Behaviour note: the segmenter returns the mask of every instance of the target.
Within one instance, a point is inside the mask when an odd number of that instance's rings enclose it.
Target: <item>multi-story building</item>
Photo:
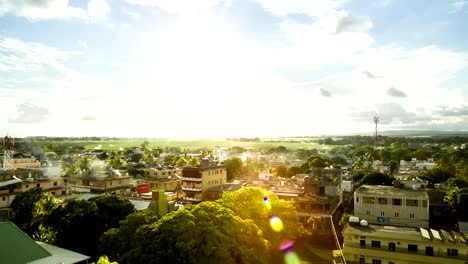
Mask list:
[[[20,168],[24,169],[31,168],[39,168],[41,167],[41,163],[33,157],[31,158],[15,158],[12,160],[13,164],[12,164],[15,169],[20,169]]]
[[[412,188],[402,185],[398,187],[392,186],[370,185],[364,185],[358,188],[354,194],[354,215],[367,221],[371,224],[380,224],[400,226],[420,227],[429,228],[429,197],[426,190],[423,185],[418,185],[414,184]]]
[[[182,184],[182,180],[174,177],[175,178],[167,178],[157,179],[149,178],[145,178],[144,183],[149,183],[150,185],[150,189],[152,190],[157,189],[161,189],[167,192],[169,191],[171,192],[176,191],[180,188]]]
[[[163,178],[174,177],[177,175],[181,175],[182,170],[178,168],[174,167],[158,167],[154,168],[147,168],[143,169],[143,176],[146,178]]]
[[[67,179],[61,178],[44,178],[39,170],[0,170],[0,208],[5,208],[9,207],[16,196],[17,195],[28,190],[36,187],[41,188],[46,193],[59,197],[67,195]]]
[[[157,189],[161,189],[165,191],[175,191],[179,189],[182,184],[181,178],[182,170],[178,168],[170,166],[172,167],[163,167],[149,168],[143,169],[144,177],[144,182],[150,184],[150,190]]]
[[[296,198],[295,203],[298,215],[301,219],[305,220],[312,216],[328,216],[334,213],[338,207],[342,204],[343,198],[343,193],[340,187],[341,181],[341,169],[316,169],[311,173],[304,177],[304,193]]]
[[[210,201],[214,201],[219,199],[222,198],[223,193],[228,192],[230,192],[238,190],[242,188],[242,184],[240,183],[229,183],[221,185],[212,187],[207,189],[204,194],[204,200]]]
[[[468,243],[467,234],[463,234],[458,232],[420,228],[402,227],[375,225],[362,226],[358,224],[356,225],[347,225],[343,231],[344,242],[343,249],[343,253],[347,263],[398,264],[428,264],[432,263],[437,264],[467,264]]]
[[[126,175],[121,176],[113,175],[107,176],[83,176],[75,178],[72,181],[73,190],[77,192],[105,193],[111,192],[114,193],[129,193],[133,185],[133,177]]]
[[[224,184],[226,184],[227,180],[227,176],[226,167],[223,165],[218,165],[211,161],[206,159],[202,159],[201,165],[194,167],[184,167],[182,171],[182,190],[185,194],[184,201],[191,203],[197,203],[203,201],[203,194],[208,188]]]

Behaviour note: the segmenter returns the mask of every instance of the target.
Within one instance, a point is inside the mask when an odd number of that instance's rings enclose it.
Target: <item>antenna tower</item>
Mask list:
[[[6,170],[14,169],[13,161],[14,149],[14,139],[10,136],[6,135],[3,139],[4,154],[3,159],[3,169]]]
[[[375,129],[374,138],[374,149],[378,148],[377,147],[378,135],[378,124],[380,121],[380,117],[378,116],[374,116]]]

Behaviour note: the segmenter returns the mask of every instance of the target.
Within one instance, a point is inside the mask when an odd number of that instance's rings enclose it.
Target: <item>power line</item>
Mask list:
[[[337,245],[340,252],[340,254],[344,264],[346,264],[346,261],[344,256],[343,253],[341,246],[339,242],[339,239],[338,239],[334,224],[333,220],[333,216],[331,215],[329,215],[329,218],[331,222],[332,229],[335,239]]]

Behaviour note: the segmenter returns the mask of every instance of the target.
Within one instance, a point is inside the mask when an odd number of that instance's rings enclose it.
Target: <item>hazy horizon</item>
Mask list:
[[[37,135],[78,137],[98,135],[112,137],[175,138],[271,137],[301,135],[373,134],[373,115],[381,116],[380,130],[444,130],[459,131],[468,128],[468,36],[466,32],[467,0],[428,1],[378,0],[371,3],[363,0],[293,0],[289,1],[267,0],[114,0],[68,1],[64,0],[26,1],[2,0],[0,6],[0,98],[3,112],[0,118],[0,133],[20,137]]]

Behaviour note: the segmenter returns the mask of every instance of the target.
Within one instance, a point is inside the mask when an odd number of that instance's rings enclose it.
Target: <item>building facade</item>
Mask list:
[[[16,196],[21,193],[33,188],[42,188],[43,192],[59,197],[65,196],[68,194],[67,183],[68,185],[67,179],[61,178],[55,178],[51,179],[47,178],[41,178],[41,172],[24,170],[25,171],[0,171],[0,208],[8,208]]]
[[[400,226],[419,227],[429,228],[429,197],[426,190],[420,187],[410,188],[403,186],[399,187],[375,185],[363,185],[356,190],[354,194],[354,215],[367,221],[371,224],[380,224]]]
[[[182,171],[182,184],[181,189],[185,194],[184,201],[190,203],[198,203],[203,201],[203,193],[209,188],[225,184],[227,183],[227,176],[226,167],[223,165],[218,165],[202,160],[202,165],[195,167],[184,167]]]
[[[129,176],[100,176],[96,177],[92,176],[81,176],[73,179],[73,190],[77,192],[103,193],[111,192],[114,193],[130,193],[133,186],[133,177]]]
[[[431,229],[374,225],[364,226],[358,225],[347,225],[343,231],[344,242],[343,249],[343,253],[347,263],[354,264],[352,263],[393,264],[428,264],[432,263],[437,264],[466,264],[468,253],[467,234]]]

